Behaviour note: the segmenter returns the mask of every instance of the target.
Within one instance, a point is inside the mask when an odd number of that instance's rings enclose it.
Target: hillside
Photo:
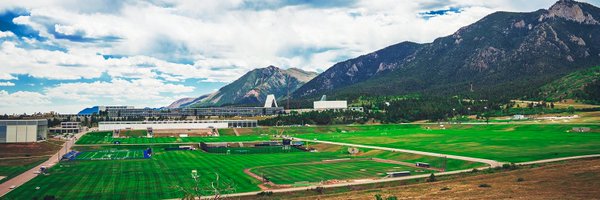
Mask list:
[[[355,81],[347,77],[339,76],[328,77],[328,73],[323,73],[298,90],[293,96],[297,98],[308,98],[326,94],[333,96],[352,97],[363,95],[398,95],[414,93],[449,96],[462,95],[474,97],[506,99],[538,97],[539,88],[572,72],[600,65],[600,9],[589,4],[566,0],[561,0],[547,10],[540,10],[529,13],[521,13],[499,12],[489,15],[475,23],[462,28],[450,36],[439,38],[428,44],[418,45],[413,54],[406,50],[407,55],[401,56],[378,57],[379,60],[386,60],[384,66],[391,66],[386,73],[380,73]],[[358,57],[335,65],[330,70],[340,68],[341,64],[348,66],[359,65],[362,60]],[[366,66],[371,71],[376,71],[377,64]],[[337,82],[348,83],[336,85],[328,83]],[[314,87],[321,85],[332,85],[332,87]],[[342,78],[345,80],[333,80]]]
[[[223,87],[216,92],[193,100],[185,99],[179,101],[185,102],[178,107],[200,107],[219,106],[236,104],[253,105],[259,105],[263,102],[268,94],[273,94],[279,99],[287,96],[289,91],[290,94],[317,75],[315,72],[307,72],[297,68],[283,69],[273,66],[263,68],[255,69],[247,73],[235,81]]]
[[[543,86],[540,90],[540,96],[544,97],[551,101],[565,99],[594,100],[600,103],[600,99],[594,98],[593,87],[598,87],[598,81],[600,81],[600,66],[596,66],[591,68],[574,72],[550,83]]]

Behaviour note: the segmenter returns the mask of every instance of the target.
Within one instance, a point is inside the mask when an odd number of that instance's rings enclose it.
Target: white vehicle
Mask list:
[[[15,185],[11,185],[9,188],[9,189],[13,189],[17,187]]]

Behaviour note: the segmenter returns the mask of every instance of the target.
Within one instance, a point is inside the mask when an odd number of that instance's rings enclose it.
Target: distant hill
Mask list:
[[[600,65],[600,9],[592,5],[569,0],[560,0],[548,10],[542,9],[534,12],[526,13],[497,12],[489,15],[475,23],[462,28],[450,36],[441,37],[428,44],[401,43],[370,54],[336,64],[297,90],[292,96],[296,99],[313,99],[324,94],[335,97],[354,97],[362,95],[397,95],[417,93],[448,96],[453,95],[461,95],[474,97],[507,99],[539,97],[539,91],[541,87],[568,74],[591,67]]]
[[[279,99],[286,97],[288,93],[292,93],[301,86],[315,77],[318,73],[305,71],[295,68],[283,69],[273,66],[263,68],[255,69],[247,73],[235,81],[221,88],[217,92],[194,99],[190,98],[181,99],[173,103],[170,107],[204,107],[230,105],[259,105],[264,102],[268,94],[273,94]]]

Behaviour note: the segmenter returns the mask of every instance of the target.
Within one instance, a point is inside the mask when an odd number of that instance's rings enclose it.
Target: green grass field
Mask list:
[[[77,147],[77,150],[84,151],[125,150],[129,148],[133,150],[152,147],[154,154],[150,159],[70,161],[62,162],[49,170],[49,175],[39,176],[5,196],[6,199],[23,199],[42,198],[50,194],[60,199],[152,199],[179,198],[183,196],[175,187],[180,186],[188,187],[193,183],[191,177],[191,170],[198,170],[202,183],[206,184],[213,179],[214,173],[218,173],[224,180],[234,180],[237,192],[257,191],[260,181],[255,179],[244,173],[244,169],[281,165],[317,162],[333,159],[350,158],[349,154],[341,152],[300,152],[260,154],[217,154],[198,151],[166,151],[162,149],[173,145],[142,145],[138,146],[113,146],[109,147],[87,146]],[[384,169],[394,169],[403,170],[410,167],[375,163],[365,164],[360,163],[347,166],[334,166],[340,168],[351,167],[360,170],[374,165],[373,171],[368,171],[361,173],[355,173],[351,170],[347,173],[331,171],[314,171],[309,169],[323,167],[319,166],[311,167],[302,173],[311,180],[327,178],[350,178],[354,179],[370,177],[380,177],[374,171],[385,171]],[[387,155],[388,158],[407,159],[415,158],[414,156],[396,154],[395,156]],[[354,158],[369,158],[380,154],[372,152],[362,156],[358,156]],[[35,186],[41,189],[35,190]]]
[[[112,144],[116,141],[118,141],[122,144],[144,144],[177,143],[189,143],[212,142],[230,142],[253,141],[267,141],[271,138],[268,136],[259,136],[255,135],[241,136],[231,136],[209,137],[182,137],[184,138],[176,137],[156,137],[152,138],[140,137],[118,138],[112,138],[112,132],[92,132],[85,135],[77,141],[77,144]]]
[[[144,158],[144,154],[143,150],[104,150],[102,151],[88,151],[82,152],[81,151],[79,155],[77,155],[76,160],[109,160],[132,159],[142,159]]]
[[[386,176],[386,172],[410,171],[412,175],[427,173],[433,172],[429,170],[420,170],[420,172],[415,172],[416,168],[409,167],[395,164],[383,163],[367,160],[361,160],[355,161],[351,161],[324,163],[314,163],[287,165],[280,165],[255,168],[250,171],[262,177],[266,177],[272,182],[276,184],[291,184],[304,181],[311,182],[317,182],[331,180],[360,179]],[[311,176],[307,176],[307,174],[311,174]]]
[[[238,154],[208,153],[200,151],[165,151],[164,148],[179,145],[150,145],[165,143],[231,142],[244,141],[267,141],[271,132],[276,134],[281,128],[241,129],[242,136],[203,137],[178,138],[174,137],[151,138],[135,137],[113,139],[110,132],[99,132],[87,134],[79,140],[78,144],[88,145],[75,147],[80,151],[99,151],[128,152],[153,147],[154,155],[149,159],[105,160],[86,160],[63,162],[49,170],[49,175],[39,176],[8,194],[4,199],[23,199],[42,198],[49,195],[62,199],[152,199],[179,198],[184,195],[175,188],[179,186],[188,187],[192,185],[191,170],[198,170],[202,184],[207,184],[217,172],[223,179],[234,180],[237,192],[257,191],[260,181],[255,179],[244,173],[244,169],[250,169],[257,174],[264,174],[273,181],[280,184],[288,184],[305,181],[316,182],[326,179],[356,179],[380,177],[385,171],[415,171],[412,167],[368,161],[355,161],[344,163],[318,163],[324,160],[344,158],[357,158],[361,159],[376,158],[408,162],[426,162],[437,168],[446,166],[447,170],[467,169],[483,166],[483,164],[433,157],[368,149],[363,149],[355,156],[349,156],[346,147],[311,144],[324,150],[317,153],[303,152],[274,153],[270,152],[247,154]],[[301,127],[286,128],[285,134],[312,140],[313,139],[435,152],[515,162],[579,155],[600,153],[600,125],[458,125],[446,126],[445,130],[436,125],[412,125]],[[574,126],[592,127],[593,131],[588,133],[577,133],[567,132]],[[99,146],[94,144],[110,144],[117,140],[124,144],[140,144],[136,146],[115,145]],[[88,158],[106,158],[106,154],[81,155]],[[129,157],[123,153],[110,156]]]
[[[1,180],[0,179],[0,183],[4,182],[38,165],[42,163],[48,159],[48,157],[39,157],[37,158],[14,159],[8,159],[0,160],[0,176],[5,176],[5,178]]]
[[[455,125],[442,129],[436,125],[430,125],[431,129],[426,129],[424,125],[390,125],[372,126],[379,128],[343,133],[323,133],[301,134],[295,135],[302,138],[379,146],[458,155],[512,162],[519,162],[580,155],[600,153],[600,125],[564,125],[548,124],[546,125]],[[573,127],[582,127],[580,126],[590,127],[594,131],[587,133],[578,133],[568,132]]]

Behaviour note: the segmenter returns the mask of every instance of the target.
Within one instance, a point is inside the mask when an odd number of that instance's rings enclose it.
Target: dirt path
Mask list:
[[[59,150],[46,161],[37,166],[36,166],[29,170],[24,172],[21,174],[1,184],[0,185],[0,198],[12,190],[9,188],[12,186],[18,187],[22,185],[28,181],[36,177],[39,174],[35,174],[36,170],[37,172],[43,166],[49,167],[53,166],[58,163],[62,155],[69,151],[73,145],[76,141],[74,138],[78,139],[86,133],[81,133],[74,135],[76,136],[63,144],[61,149]]]
[[[501,167],[504,163],[498,161],[487,159],[469,157],[446,154],[427,152],[411,150],[394,148],[381,147],[375,146],[364,145],[345,143],[325,141],[315,140],[310,140],[299,138],[293,138],[294,140],[307,141],[315,143],[321,143],[337,145],[355,147],[363,148],[376,149],[395,152],[399,152],[415,154],[422,155],[446,158],[462,160],[474,162],[485,163],[493,167]]]

